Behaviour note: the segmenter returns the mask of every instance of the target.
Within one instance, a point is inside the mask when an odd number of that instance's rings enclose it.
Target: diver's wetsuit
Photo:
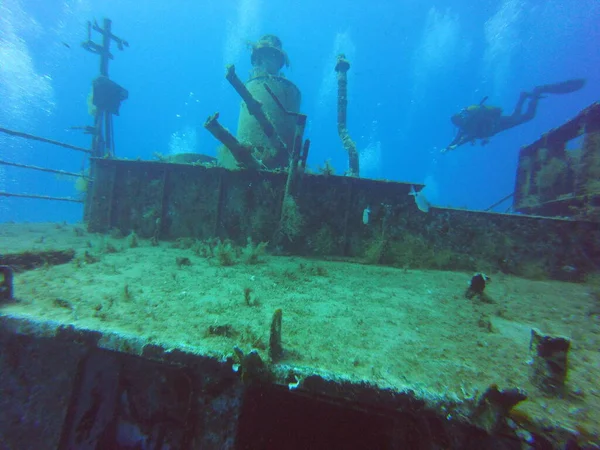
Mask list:
[[[501,115],[501,110],[497,110],[499,114],[479,114],[475,113],[459,130],[456,136],[447,148],[449,150],[468,142],[472,142],[478,139],[484,140],[500,132],[532,120],[535,116],[539,99],[541,98],[540,94],[522,92],[516,104],[512,114],[509,116]],[[524,102],[529,99],[527,108],[523,114]],[[480,108],[485,108],[485,106],[480,106]]]

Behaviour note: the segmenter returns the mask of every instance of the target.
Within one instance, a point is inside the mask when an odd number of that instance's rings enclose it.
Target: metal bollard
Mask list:
[[[13,269],[9,266],[2,265],[0,268],[0,303],[4,302],[13,301]]]

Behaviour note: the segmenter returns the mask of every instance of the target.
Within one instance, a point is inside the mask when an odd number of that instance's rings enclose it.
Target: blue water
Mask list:
[[[301,1],[229,0],[220,2],[91,0],[3,0],[0,4],[0,126],[89,147],[89,137],[68,128],[74,125],[90,125],[86,102],[92,79],[98,75],[98,58],[80,48],[79,43],[85,39],[88,19],[112,18],[114,33],[131,43],[123,53],[115,49],[109,76],[129,90],[129,97],[115,121],[116,152],[119,157],[151,159],[154,153],[193,151],[214,155],[218,142],[201,126],[208,115],[220,110],[222,124],[235,131],[240,99],[224,79],[224,65],[234,63],[243,79],[251,68],[246,43],[268,33],[279,35],[292,63],[286,74],[303,91],[302,111],[310,116],[306,136],[313,140],[308,164],[316,168],[329,158],[340,174],[347,169],[347,158],[336,132],[335,56],[343,51],[352,64],[349,74],[349,130],[361,152],[362,176],[427,183],[430,203],[483,209],[513,190],[518,149],[600,98],[600,30],[600,3],[596,0],[545,0],[422,1],[310,0]],[[587,86],[577,93],[543,99],[535,120],[498,135],[485,147],[467,145],[442,156],[439,151],[451,141],[456,131],[448,118],[455,112],[489,95],[489,102],[510,112],[520,92],[536,85],[578,77],[587,77]],[[0,134],[0,159],[80,172],[84,159],[81,154]],[[82,210],[77,204],[0,197],[0,221],[78,221]],[[72,180],[0,165],[0,191],[76,196]]]

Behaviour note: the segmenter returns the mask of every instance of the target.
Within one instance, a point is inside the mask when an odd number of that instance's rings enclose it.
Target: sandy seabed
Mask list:
[[[203,354],[219,356],[231,354],[235,344],[245,351],[255,348],[266,357],[271,318],[277,307],[283,310],[283,343],[288,364],[326,370],[357,381],[367,381],[381,386],[424,391],[434,395],[463,398],[483,392],[491,383],[503,388],[523,388],[529,398],[518,407],[526,416],[595,435],[600,432],[600,306],[597,286],[551,281],[533,281],[500,274],[488,274],[493,278],[486,291],[489,301],[464,296],[472,273],[402,269],[292,257],[264,255],[258,264],[219,265],[217,259],[199,256],[190,249],[176,248],[166,241],[154,246],[142,239],[133,249],[127,240],[86,233],[81,226],[58,224],[6,224],[0,224],[0,253],[72,248],[77,252],[74,260],[67,264],[43,267],[17,274],[14,281],[17,303],[1,306],[0,313],[39,321],[52,320],[92,329],[133,334],[174,349],[181,345]],[[533,326],[548,334],[567,336],[572,339],[569,363],[568,395],[563,398],[544,397],[529,380],[530,359],[529,342]],[[209,332],[227,326],[227,337]],[[182,264],[180,258],[188,258],[190,265]],[[249,288],[250,306],[244,294]]]

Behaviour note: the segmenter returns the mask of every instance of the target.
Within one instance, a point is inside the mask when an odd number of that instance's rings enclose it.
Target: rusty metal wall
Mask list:
[[[414,391],[400,392],[361,382],[351,383],[346,378],[324,377],[315,374],[305,377],[302,390],[290,391],[285,380],[293,368],[284,369],[277,383],[253,382],[244,383],[232,368],[232,361],[223,361],[178,349],[166,348],[137,337],[77,328],[52,322],[39,322],[0,315],[0,443],[1,449],[74,449],[163,448],[215,450],[270,448],[282,449],[335,448],[427,449],[432,448],[460,449],[469,448],[512,448],[519,443],[519,437],[508,429],[499,434],[490,433],[460,415],[453,415],[426,406]],[[547,444],[542,448],[565,448],[537,434],[534,442]],[[564,439],[570,437],[568,430],[552,430]],[[470,402],[465,411],[475,406]]]
[[[410,184],[346,177],[307,174],[303,176],[295,199],[292,218],[284,224],[280,221],[286,173],[248,170],[231,171],[220,168],[153,162],[97,159],[97,178],[90,199],[89,231],[104,232],[116,228],[125,234],[134,231],[143,238],[172,239],[187,237],[203,240],[214,238],[228,239],[243,246],[249,237],[255,242],[267,241],[280,252],[324,257],[349,258],[359,262],[390,265],[400,267],[503,272],[531,278],[554,278],[578,281],[600,265],[600,231],[594,223],[518,215],[511,215],[432,207],[428,213],[421,212],[409,194]],[[368,224],[363,223],[363,212],[368,207],[371,211]]]
[[[514,195],[515,210],[527,214],[537,214],[549,216],[574,217],[580,219],[600,222],[600,135],[600,103],[594,103],[569,121],[545,134],[538,140],[520,150]]]

